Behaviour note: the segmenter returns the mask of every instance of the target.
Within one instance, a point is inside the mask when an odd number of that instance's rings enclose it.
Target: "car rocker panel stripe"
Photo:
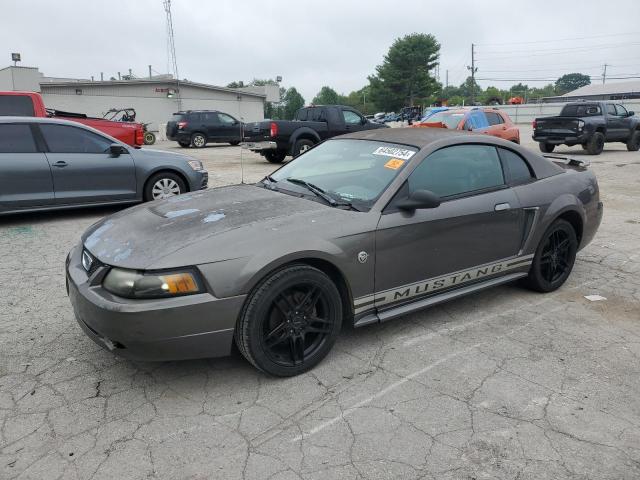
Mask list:
[[[394,303],[400,303],[416,297],[420,297],[437,291],[446,290],[485,278],[501,274],[513,270],[529,266],[533,260],[534,254],[524,256],[513,257],[440,276],[405,285],[357,298],[354,302],[354,313],[358,315],[375,307],[387,307]]]

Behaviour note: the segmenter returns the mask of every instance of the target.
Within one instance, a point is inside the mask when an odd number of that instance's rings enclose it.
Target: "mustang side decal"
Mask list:
[[[440,290],[446,289],[463,284],[516,269],[528,266],[532,263],[534,254],[523,256],[515,257],[488,264],[483,265],[406,285],[383,291],[370,295],[357,298],[354,302],[355,314],[361,313],[374,307],[382,307],[397,302],[401,302],[417,296],[422,296]]]

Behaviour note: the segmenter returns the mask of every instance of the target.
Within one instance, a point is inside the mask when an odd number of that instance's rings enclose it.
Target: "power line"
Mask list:
[[[480,60],[489,60],[487,61],[502,59],[508,59],[528,57],[537,57],[555,55],[568,55],[590,53],[594,50],[613,48],[612,46],[593,46],[591,47],[582,47],[574,49],[569,49],[564,51],[560,51],[544,53],[536,53],[522,52],[518,55],[503,56],[495,57],[488,57],[486,58],[481,55]],[[640,42],[625,43],[624,46],[636,46],[640,45]]]
[[[591,45],[584,45],[565,47],[557,47],[541,49],[524,50],[522,49],[515,50],[485,51],[485,55],[498,55],[516,53],[527,53],[525,54],[540,52],[544,53],[546,52],[573,51],[578,49],[582,50],[583,49],[604,48],[620,46],[625,46],[637,44],[638,42],[622,42],[618,43],[597,44]]]
[[[597,38],[602,38],[620,36],[637,35],[640,33],[636,31],[637,32],[632,32],[609,34],[600,35],[581,37],[577,37],[563,38],[548,40],[542,40],[519,42],[509,42],[510,45],[522,45],[531,44],[550,43],[554,43],[564,41],[579,40],[583,40]],[[502,43],[495,44],[476,44],[476,46],[484,47],[487,46],[500,46],[505,45]]]

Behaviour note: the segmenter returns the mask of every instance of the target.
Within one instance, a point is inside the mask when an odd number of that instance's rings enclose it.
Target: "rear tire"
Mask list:
[[[152,145],[155,143],[156,139],[156,137],[154,133],[148,131],[144,133],[144,145]]]
[[[293,151],[293,158],[294,158],[300,155],[314,146],[316,144],[312,141],[307,139],[300,139],[295,142],[295,143]]]
[[[539,149],[544,153],[551,153],[554,151],[555,147],[555,145],[546,143],[539,143]]]
[[[559,219],[552,223],[543,236],[537,248],[528,276],[525,280],[525,284],[531,289],[541,292],[550,292],[559,288],[566,280],[570,274],[574,264],[578,246],[578,242],[575,230],[569,222]]]
[[[298,375],[311,369],[319,363],[330,351],[340,331],[342,322],[342,306],[340,294],[336,286],[325,273],[308,265],[296,264],[284,268],[274,273],[255,288],[246,301],[235,329],[235,341],[242,355],[257,368],[271,375],[284,377]]]
[[[206,136],[204,134],[200,133],[194,133],[191,137],[191,145],[196,148],[202,148],[206,146],[207,142]]]
[[[229,141],[230,145],[235,146],[239,145],[240,143],[240,141],[239,140],[235,140],[233,141]]]
[[[187,192],[187,189],[184,180],[176,174],[171,172],[159,172],[148,179],[144,188],[144,201],[150,201],[167,198]]]
[[[264,152],[264,157],[271,163],[282,163],[286,157],[286,152],[281,150],[268,150]]]
[[[640,150],[640,130],[635,130],[631,135],[629,139],[626,143],[627,149],[629,151],[636,151]]]
[[[587,145],[587,152],[591,155],[597,155],[601,154],[604,148],[605,138],[604,134],[600,132],[595,132],[592,137],[588,140]]]

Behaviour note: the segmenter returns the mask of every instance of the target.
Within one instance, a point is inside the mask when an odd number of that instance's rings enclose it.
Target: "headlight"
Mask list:
[[[197,160],[189,160],[188,163],[192,169],[196,171],[200,171],[203,170],[203,165],[201,161]]]
[[[581,120],[579,120],[578,123],[578,130],[582,130],[584,128],[585,124],[585,122]]]
[[[169,272],[141,272],[116,268],[112,268],[103,281],[103,288],[111,293],[122,297],[143,299],[148,298],[165,298],[200,293],[204,290],[194,271]]]

